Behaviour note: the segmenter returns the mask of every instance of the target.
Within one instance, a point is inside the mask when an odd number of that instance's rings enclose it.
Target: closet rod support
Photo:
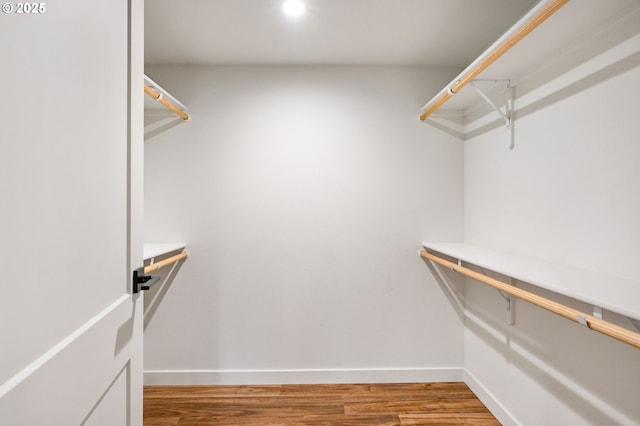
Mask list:
[[[580,314],[578,314],[577,317],[577,323],[587,328],[590,328],[585,316]]]
[[[602,307],[596,306],[594,304],[593,309],[593,316],[599,319],[603,319],[603,311]]]
[[[497,288],[495,289],[506,302],[506,325],[515,325],[515,299],[511,295],[504,291]],[[485,269],[481,267],[478,267],[485,276],[490,276]],[[513,279],[509,277],[509,284],[513,287]],[[458,266],[463,266],[460,262]]]
[[[506,114],[479,88],[475,83],[477,81],[492,81],[497,83],[500,82],[506,82],[506,88],[509,93],[511,88],[510,80],[474,80],[470,82],[471,86],[485,102],[493,108],[504,120],[507,128],[511,128],[511,117],[508,110]]]
[[[515,300],[509,295],[505,293],[500,290],[497,290],[499,294],[503,297],[506,303],[506,325],[514,325],[515,321],[515,306],[514,304]]]

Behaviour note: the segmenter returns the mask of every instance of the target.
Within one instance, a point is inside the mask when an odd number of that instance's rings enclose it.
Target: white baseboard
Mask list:
[[[501,423],[503,426],[518,426],[519,424],[501,403],[489,392],[487,388],[482,385],[469,371],[464,370],[464,383],[475,393],[478,398]]]
[[[400,368],[350,369],[300,369],[278,370],[176,370],[144,371],[144,384],[149,385],[253,385],[276,384],[329,384],[352,383],[396,383],[464,381],[464,371],[462,367],[458,368],[448,367],[444,368]]]

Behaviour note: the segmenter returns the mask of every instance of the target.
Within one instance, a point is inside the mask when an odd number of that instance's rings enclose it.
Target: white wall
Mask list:
[[[145,332],[145,367],[148,383],[244,383],[303,381],[461,380],[463,324],[417,254],[423,239],[458,240],[462,238],[462,143],[416,120],[418,111],[426,99],[455,74],[456,70],[426,70],[406,68],[303,67],[154,67],[145,72],[188,105],[192,119],[146,140],[145,224],[147,241],[185,241],[192,254],[168,288],[155,290],[158,297]]]
[[[505,129],[497,129],[471,139],[465,145],[465,238],[467,242],[523,254],[621,277],[633,278],[640,256],[640,157],[638,112],[640,108],[640,37],[627,42],[630,54],[623,59],[610,62],[594,75],[596,61],[584,64],[573,74],[588,76],[551,93],[547,93],[528,107],[519,109],[515,125],[515,150],[509,151]],[[472,281],[467,281],[465,297],[468,311],[465,336],[465,366],[473,383],[480,384],[511,417],[506,414],[500,419],[507,424],[513,421],[527,425],[640,424],[640,412],[637,397],[640,386],[640,353],[637,349],[524,303],[516,303],[516,326],[506,327],[504,301],[496,292]]]

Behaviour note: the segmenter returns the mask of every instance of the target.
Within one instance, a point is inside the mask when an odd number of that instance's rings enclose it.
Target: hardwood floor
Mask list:
[[[146,386],[144,392],[144,426],[169,426],[232,425],[255,426],[259,425],[288,426],[370,425],[375,426],[418,425],[501,425],[464,383],[416,383],[412,384],[293,385],[243,386]]]

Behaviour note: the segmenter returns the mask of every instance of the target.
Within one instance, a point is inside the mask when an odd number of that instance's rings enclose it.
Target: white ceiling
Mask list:
[[[282,0],[145,0],[145,63],[161,64],[334,64],[423,65],[455,67],[464,67],[498,38],[535,4],[537,0],[304,0],[307,6],[307,13],[296,21],[285,17],[281,11]]]

